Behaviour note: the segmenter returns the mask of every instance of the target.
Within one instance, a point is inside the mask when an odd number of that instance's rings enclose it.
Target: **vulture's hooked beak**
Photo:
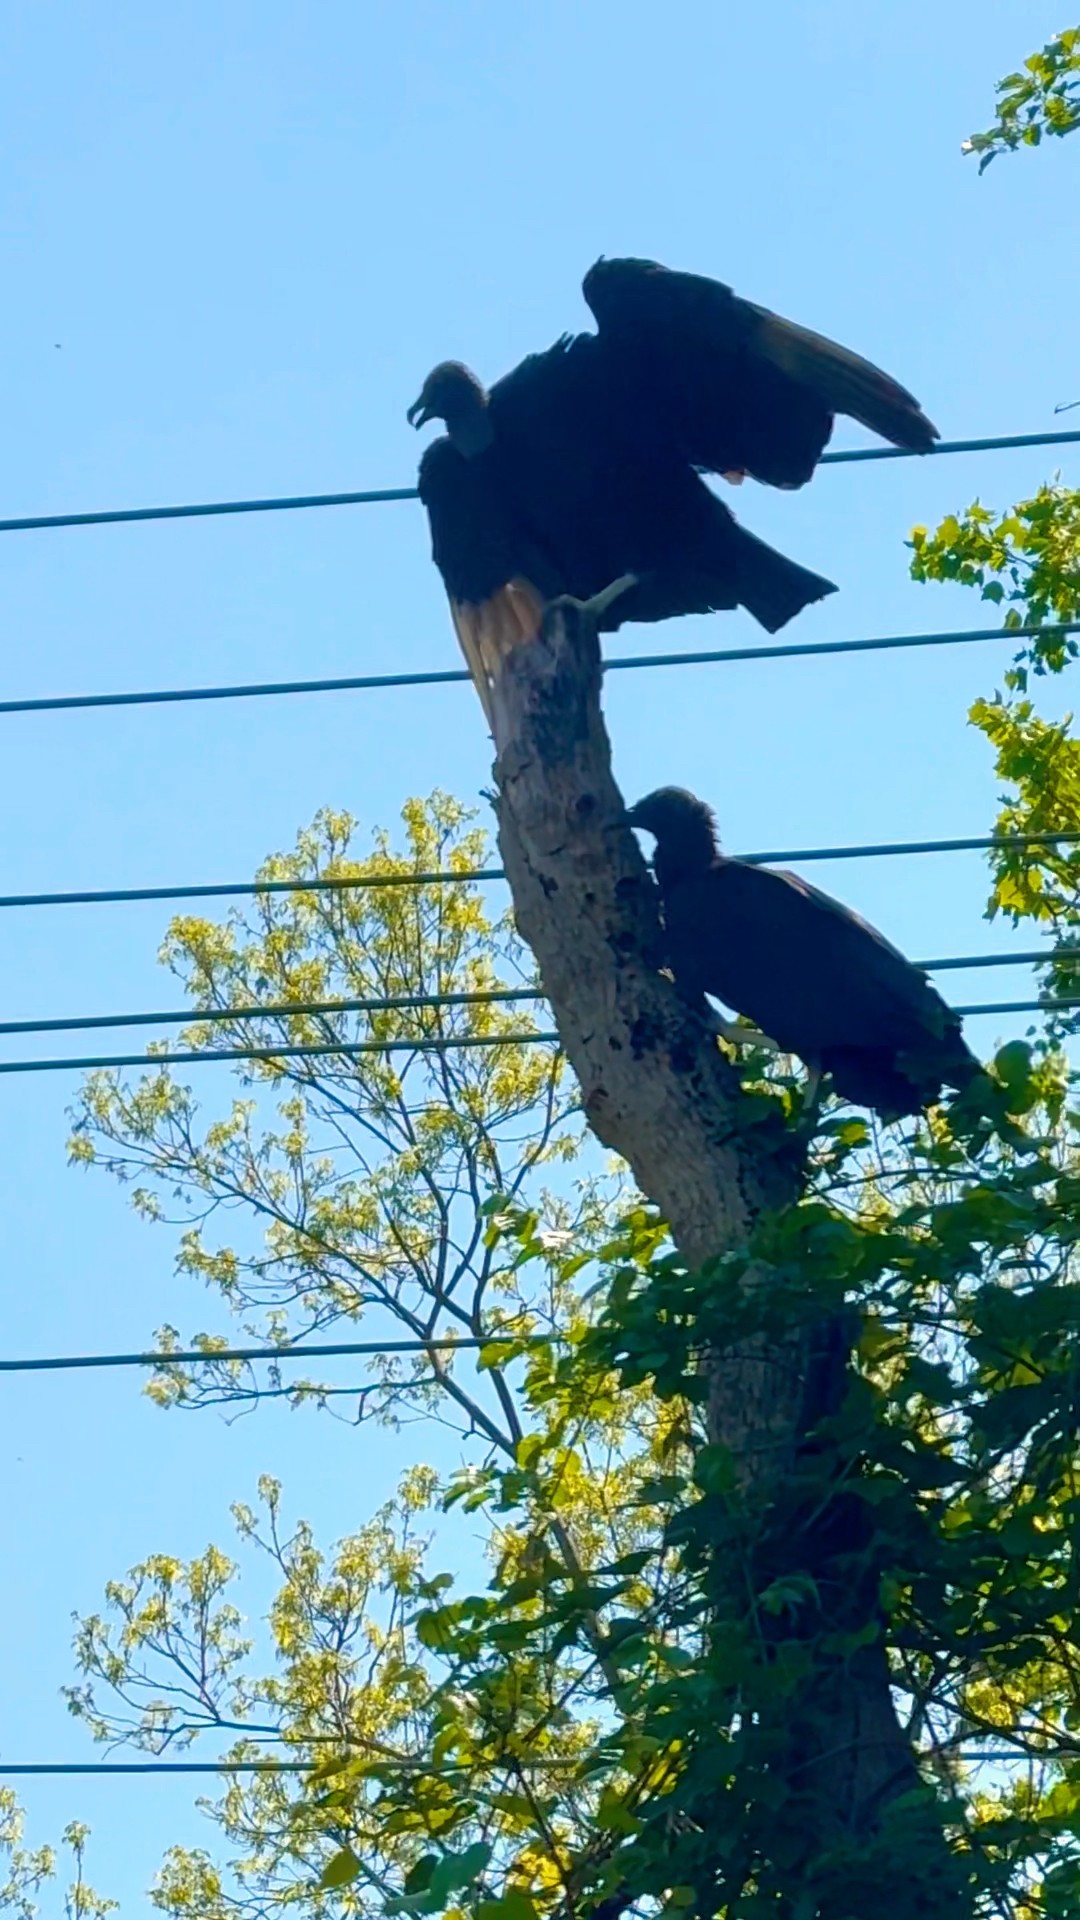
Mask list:
[[[426,404],[422,395],[408,410],[406,417],[408,422],[414,429],[418,429],[429,423],[433,417]]]

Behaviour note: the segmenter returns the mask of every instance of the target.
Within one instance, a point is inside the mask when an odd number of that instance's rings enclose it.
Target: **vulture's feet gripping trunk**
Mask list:
[[[545,618],[557,611],[569,608],[597,626],[611,606],[639,583],[639,575],[627,572],[587,600],[581,600],[569,595],[561,595],[549,603],[544,611]]]

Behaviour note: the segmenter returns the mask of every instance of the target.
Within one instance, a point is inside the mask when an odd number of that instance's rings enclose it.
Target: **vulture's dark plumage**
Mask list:
[[[838,413],[848,414],[899,446],[925,452],[938,435],[911,395],[885,374],[849,351],[741,299],[718,282],[630,259],[598,262],[586,276],[583,292],[597,322],[597,334],[565,336],[547,351],[529,357],[487,392],[468,368],[450,361],[434,369],[408,416],[414,425],[444,420],[448,435],[429,446],[420,465],[419,486],[460,639],[472,666],[478,646],[504,652],[521,632],[534,631],[545,603],[563,594],[589,602],[619,581],[623,590],[598,611],[600,628],[743,606],[771,633],[834,588],[747,533],[705,485],[702,472],[796,488],[810,479]]]
[[[784,1051],[797,1055],[812,1069],[829,1074],[839,1095],[891,1119],[919,1111],[939,1099],[943,1085],[964,1088],[980,1069],[962,1037],[960,1022],[918,969],[865,920],[793,873],[752,865],[720,853],[711,809],[685,790],[665,787],[642,799],[627,815],[630,824],[655,836],[654,870],[662,897],[667,957],[677,983],[689,994],[709,993],[755,1024]]]

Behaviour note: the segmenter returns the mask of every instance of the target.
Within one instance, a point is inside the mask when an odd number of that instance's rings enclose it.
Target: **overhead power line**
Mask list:
[[[212,686],[18,698],[0,701],[0,715],[39,713],[359,691],[371,691],[466,683],[472,678],[464,668],[383,675],[339,676],[326,678]],[[1039,636],[1048,642],[1080,633],[1080,621],[1047,626],[990,627],[978,629],[876,637],[817,643],[793,643],[713,650],[704,650],[611,657],[602,664],[605,672],[676,668],[972,644],[1004,639],[1012,641]]]
[[[1024,951],[1005,954],[990,954],[949,957],[919,961],[914,963],[928,972],[956,971],[1000,966],[1039,965],[1055,962],[1080,962],[1080,948],[1063,947]]]
[[[0,1075],[60,1071],[86,1071],[135,1067],[154,1069],[167,1065],[230,1061],[271,1061],[335,1056],[350,1059],[355,1056],[481,1050],[513,1045],[558,1045],[556,1032],[535,1032],[384,1040],[337,1041],[311,1044],[167,1051],[97,1057],[7,1061],[0,1062]]]
[[[175,506],[153,507],[23,517],[0,520],[0,533],[112,524],[366,505],[410,501],[419,497],[415,488],[397,488],[201,503]]]
[[[341,1342],[226,1348],[210,1351],[201,1348],[92,1355],[55,1356],[27,1359],[0,1359],[0,1373],[29,1373],[145,1367],[156,1368],[167,1365],[206,1365],[220,1362],[297,1361],[314,1358],[367,1357],[471,1351],[502,1345],[553,1345],[558,1336],[547,1334],[526,1335],[494,1332],[490,1335],[365,1342]]]
[[[462,873],[447,872],[399,871],[377,876],[355,877],[317,876],[307,880],[270,881],[102,890],[84,890],[0,896],[0,909],[119,904],[188,899],[271,895],[331,891],[347,891],[375,887],[422,886],[456,882],[479,883],[501,881],[506,877],[502,868],[468,870]]]
[[[217,1775],[226,1774],[249,1775],[264,1773],[308,1773],[321,1763],[314,1761],[289,1761],[273,1759],[230,1762],[223,1760],[211,1762],[164,1761],[70,1763],[8,1763],[0,1759],[0,1777],[162,1775]]]
[[[537,986],[439,994],[423,994],[302,1002],[277,1002],[228,1008],[180,1009],[35,1021],[0,1022],[0,1035],[74,1031],[146,1025],[217,1023],[279,1017],[312,1017],[336,1014],[378,1014],[391,1011],[438,1009],[541,1000],[544,996]]]
[[[296,1761],[269,1758],[248,1760],[184,1761],[149,1760],[132,1762],[54,1763],[7,1763],[0,1759],[0,1777],[176,1775],[256,1775],[265,1773],[306,1774],[325,1764],[315,1759]],[[1073,1746],[1067,1744],[1058,1752],[1005,1747],[997,1749],[974,1746],[952,1749],[952,1756],[988,1763],[1007,1762],[1030,1767],[1033,1760],[1051,1764],[1062,1764],[1076,1757]],[[553,1772],[580,1767],[579,1757],[544,1755],[523,1762],[520,1756],[513,1756],[513,1768]],[[387,1758],[403,1769],[431,1771],[432,1761]],[[474,1761],[457,1765],[442,1765],[440,1772],[454,1774],[476,1766]],[[327,1744],[345,1745],[334,1736],[324,1736]],[[934,1756],[923,1751],[915,1757],[928,1760]],[[497,1769],[497,1758],[490,1763]]]
[[[119,904],[202,898],[242,897],[410,886],[502,882],[506,876],[501,867],[464,870],[403,870],[360,876],[314,876],[310,878],[101,890],[70,890],[33,894],[0,895],[0,909]],[[1080,831],[974,836],[933,840],[774,850],[739,855],[749,865],[944,854],[1045,845],[1062,845],[1080,842]]]
[[[556,1031],[542,1030],[499,1034],[350,1041],[346,1039],[323,1043],[183,1050],[31,1060],[0,1061],[0,1075],[135,1068],[155,1069],[163,1066],[246,1061],[275,1061],[336,1056],[345,1059],[367,1055],[391,1055],[397,1053],[431,1053],[489,1049],[503,1046],[560,1045]],[[957,1006],[952,1010],[962,1017],[1068,1009],[1080,1004],[1080,996],[1056,996],[1051,998]]]
[[[1080,442],[1080,432],[1071,431],[1067,434],[1038,434],[986,437],[939,442],[927,450],[932,455],[937,456],[1023,449],[1051,445]],[[905,458],[919,458],[923,456],[906,449],[886,447],[825,452],[818,464],[845,464]]]
[[[0,533],[105,524],[328,508],[409,501],[418,498],[416,488],[409,487],[226,501],[175,506],[139,508],[0,519]],[[924,454],[914,454],[911,450],[888,447],[842,450],[824,454],[818,465],[834,465],[886,460],[1012,450],[1080,442],[1080,430],[1062,432],[988,437],[940,442]]]
[[[1042,999],[1007,1001],[957,1007],[953,1010],[962,1017],[978,1015],[999,1015],[1032,1012],[1052,1012],[1080,1007],[1080,995],[1066,995]]]
[[[436,1009],[542,1001],[546,998],[539,985],[457,992],[405,994],[303,1002],[287,1001],[118,1013],[37,1020],[0,1021],[0,1035],[22,1035],[146,1026],[214,1024],[276,1018],[289,1018]],[[1080,948],[1045,948],[1025,951],[945,957],[912,962],[927,973],[1070,962],[1080,965]]]
[[[264,1773],[306,1774],[326,1763],[316,1759],[293,1761],[270,1758],[232,1761],[225,1759],[203,1762],[149,1760],[134,1762],[56,1763],[0,1763],[0,1777],[72,1776],[176,1775],[255,1775]],[[579,1768],[580,1760],[573,1756],[543,1755],[526,1759],[507,1756],[504,1764],[534,1772],[556,1773]],[[305,1735],[303,1745],[319,1744],[341,1753],[361,1743],[344,1741],[337,1734]],[[433,1768],[430,1760],[388,1756],[401,1771],[428,1772]],[[439,1771],[446,1776],[473,1771],[474,1760],[458,1763],[441,1763]],[[260,1741],[290,1739],[287,1734],[259,1734]],[[499,1761],[493,1758],[492,1767],[498,1767]]]

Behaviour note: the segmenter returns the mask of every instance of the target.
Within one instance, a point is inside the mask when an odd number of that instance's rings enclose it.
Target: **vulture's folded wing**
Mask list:
[[[419,466],[418,491],[428,513],[434,559],[443,579],[459,644],[489,720],[491,716],[490,684],[511,651],[538,631],[545,603],[562,585],[547,560],[517,522],[495,469],[485,458],[465,459],[445,437],[429,445]]]
[[[908,1049],[945,1043],[958,1024],[925,976],[867,922],[795,874],[724,859],[698,882],[678,888],[667,910],[668,932],[677,971],[755,1022],[786,1049],[812,1060],[833,1048]]]
[[[452,600],[483,604],[517,571],[518,563],[512,523],[495,489],[490,486],[482,463],[465,459],[445,437],[433,441],[424,452],[418,472],[418,494],[427,511],[432,541],[432,556]]]

